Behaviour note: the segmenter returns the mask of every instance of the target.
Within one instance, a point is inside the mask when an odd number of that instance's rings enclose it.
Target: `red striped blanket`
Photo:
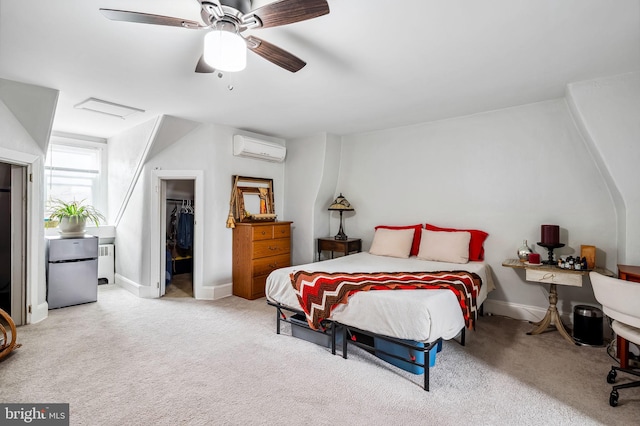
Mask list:
[[[374,273],[334,273],[298,271],[290,275],[291,281],[301,306],[312,329],[322,329],[321,322],[330,317],[331,313],[336,306],[342,303],[347,303],[350,295],[358,291],[374,290],[415,289],[449,289],[455,294],[459,302],[467,328],[474,328],[477,311],[477,297],[482,283],[481,279],[477,274],[463,271],[412,272]]]

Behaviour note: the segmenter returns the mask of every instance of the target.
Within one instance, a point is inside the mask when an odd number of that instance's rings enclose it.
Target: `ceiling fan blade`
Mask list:
[[[247,39],[247,45],[249,49],[271,62],[293,73],[297,72],[304,67],[307,63],[292,54],[272,44],[253,36],[249,36]]]
[[[189,28],[204,28],[205,26],[198,22],[184,19],[159,15],[149,14],[137,12],[100,8],[100,12],[109,19],[116,21],[121,21],[138,23],[159,25],[180,27]]]
[[[321,16],[329,13],[329,7],[326,0],[281,0],[261,7],[247,14],[257,17],[262,23],[261,27],[264,28],[279,26],[306,20]]]
[[[203,55],[202,54],[196,66],[195,72],[198,73],[211,73],[215,72],[215,69],[208,64],[206,62]]]

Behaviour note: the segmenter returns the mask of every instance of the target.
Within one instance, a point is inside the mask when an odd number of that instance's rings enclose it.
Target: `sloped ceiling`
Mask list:
[[[640,70],[640,0],[407,0],[399,3],[382,0],[329,0],[330,15],[282,27],[253,30],[254,34],[304,59],[309,64],[294,75],[250,52],[246,71],[222,76],[193,73],[201,51],[204,31],[109,21],[98,12],[99,7],[137,11],[200,20],[197,0],[0,0],[0,78],[52,88],[60,91],[53,130],[107,138],[151,118],[164,114],[199,122],[212,122],[277,137],[290,138],[324,131],[340,135],[429,121],[561,97],[568,83]],[[124,120],[72,107],[90,96],[146,110]],[[269,1],[253,1],[254,9]]]
[[[59,93],[56,90],[0,79],[0,101],[3,102],[33,139],[43,152],[47,151],[51,130],[51,126],[54,116]]]

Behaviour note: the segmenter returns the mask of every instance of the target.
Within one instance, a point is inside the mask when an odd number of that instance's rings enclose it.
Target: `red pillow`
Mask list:
[[[425,224],[425,229],[432,231],[457,232],[463,231],[464,232],[470,232],[471,236],[469,247],[469,261],[482,261],[484,258],[484,251],[483,244],[485,240],[489,234],[483,231],[479,230],[460,229],[450,228],[442,228],[429,224]]]
[[[415,256],[418,254],[420,245],[422,224],[417,225],[401,226],[390,226],[380,225],[375,227],[375,230],[379,229],[379,228],[395,230],[414,229],[414,235],[410,252],[410,256]]]

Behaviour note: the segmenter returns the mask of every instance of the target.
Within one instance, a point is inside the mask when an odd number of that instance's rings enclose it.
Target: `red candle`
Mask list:
[[[546,244],[552,245],[559,244],[559,225],[541,225],[541,243]]]

